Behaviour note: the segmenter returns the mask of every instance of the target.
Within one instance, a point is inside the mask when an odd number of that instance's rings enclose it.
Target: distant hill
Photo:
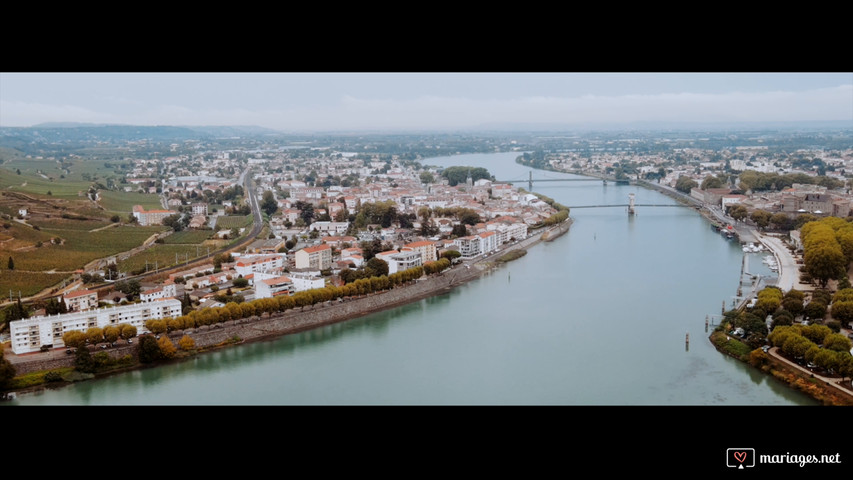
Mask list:
[[[51,122],[28,127],[0,127],[0,145],[13,147],[21,143],[38,142],[64,143],[68,142],[113,141],[136,141],[140,140],[159,141],[174,141],[197,140],[279,134],[276,130],[255,126],[192,126],[188,127],[170,126],[147,126],[61,122]]]

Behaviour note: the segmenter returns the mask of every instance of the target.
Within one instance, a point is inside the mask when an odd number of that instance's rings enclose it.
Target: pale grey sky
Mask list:
[[[0,127],[29,126],[45,122],[73,122],[148,125],[255,125],[285,131],[463,129],[500,124],[558,124],[572,127],[639,122],[689,123],[696,122],[844,121],[853,124],[853,73],[392,73],[0,73]]]

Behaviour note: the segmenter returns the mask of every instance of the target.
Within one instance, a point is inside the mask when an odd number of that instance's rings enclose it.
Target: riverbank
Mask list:
[[[439,274],[423,277],[407,285],[373,294],[327,302],[302,309],[295,309],[284,312],[227,321],[222,323],[203,326],[195,329],[169,332],[168,336],[175,345],[184,334],[192,338],[198,351],[204,351],[234,344],[267,340],[324,326],[355,319],[374,313],[442,294],[500,267],[499,257],[519,251],[526,251],[540,242],[552,240],[568,232],[573,220],[569,219],[560,224],[544,229],[497,252],[465,262]],[[15,367],[18,375],[35,372],[43,372],[73,365],[73,356],[64,354],[64,348],[48,352],[38,352],[17,356],[8,352],[6,356]],[[126,345],[104,350],[112,359],[130,355],[138,361],[135,345]],[[135,368],[142,368],[146,365],[139,365]]]

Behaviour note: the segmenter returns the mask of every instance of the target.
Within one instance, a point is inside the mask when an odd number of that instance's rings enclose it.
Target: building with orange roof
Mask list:
[[[90,290],[80,290],[63,295],[63,300],[68,311],[79,311],[86,310],[98,307],[98,296],[96,291]]]
[[[301,269],[311,269],[324,270],[332,267],[332,251],[330,246],[326,244],[322,244],[310,247],[306,247],[296,252],[294,256],[296,268]]]

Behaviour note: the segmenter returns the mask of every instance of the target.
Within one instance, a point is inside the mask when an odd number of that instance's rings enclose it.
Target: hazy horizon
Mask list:
[[[287,133],[338,131],[431,131],[530,128],[561,129],[620,128],[674,128],[693,125],[720,126],[762,123],[785,124],[843,121],[853,127],[853,72],[849,73],[0,73],[0,127],[29,127],[46,123],[78,123],[153,126],[256,126]]]

